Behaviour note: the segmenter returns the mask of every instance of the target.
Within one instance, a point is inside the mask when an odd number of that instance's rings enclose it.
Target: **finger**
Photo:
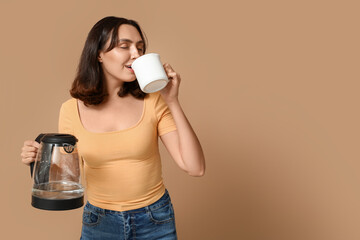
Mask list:
[[[172,68],[170,64],[166,63],[165,62],[164,67],[165,69],[170,72],[175,72],[173,68]]]
[[[35,148],[39,148],[40,147],[40,143],[39,143],[35,141],[33,141],[33,145]]]
[[[24,146],[32,146],[38,148],[39,148],[40,144],[37,142],[32,140],[28,140],[24,142]]]
[[[177,78],[177,77],[176,73],[168,73],[167,76],[168,74],[168,79],[171,80],[176,80]]]
[[[22,151],[36,151],[39,149],[37,147],[29,146],[24,146],[22,149]]]
[[[27,140],[24,142],[24,146],[32,146],[34,141],[32,140]]]
[[[170,77],[174,77],[173,78],[177,76],[177,73],[173,72],[169,72],[167,75]]]
[[[24,164],[29,165],[30,163],[35,161],[35,158],[23,158],[22,161]]]
[[[170,81],[171,80],[180,81],[181,79],[180,80],[180,75],[179,74],[175,72],[172,72],[167,74]]]
[[[24,152],[20,155],[24,158],[35,158],[37,154],[36,152]]]

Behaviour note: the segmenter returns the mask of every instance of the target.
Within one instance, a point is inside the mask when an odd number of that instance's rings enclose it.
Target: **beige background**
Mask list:
[[[160,53],[163,61],[170,63],[182,76],[180,101],[201,142],[207,158],[207,172],[203,178],[192,178],[178,169],[161,146],[163,157],[164,179],[172,197],[176,213],[179,238],[187,240],[197,239],[286,240],[360,240],[360,203],[359,146],[360,140],[359,85],[359,5],[354,1],[284,1],[208,1],[133,0],[81,1],[10,1],[2,0],[0,4],[1,130],[1,206],[0,239],[80,239],[81,209],[64,212],[49,212],[35,209],[30,206],[31,181],[28,168],[21,163],[19,153],[24,140],[33,139],[41,132],[57,131],[58,112],[61,104],[70,97],[68,90],[73,79],[82,48],[89,29],[101,18],[112,15],[136,19],[144,29],[149,40],[149,51]]]

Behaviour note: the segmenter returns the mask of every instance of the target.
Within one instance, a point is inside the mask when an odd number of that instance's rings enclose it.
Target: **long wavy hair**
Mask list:
[[[72,84],[70,91],[71,96],[84,102],[85,105],[97,105],[103,102],[108,95],[104,83],[105,79],[103,71],[98,58],[100,51],[102,50],[111,36],[110,45],[105,51],[109,51],[118,45],[118,29],[123,24],[128,24],[134,26],[138,31],[144,43],[143,51],[145,54],[146,48],[146,42],[145,35],[136,21],[124,18],[110,16],[102,19],[95,24],[90,31],[87,37],[81,56],[77,70],[76,76]],[[131,82],[125,82],[119,91],[117,96],[122,97],[130,94],[137,98],[142,99],[146,96],[146,93],[142,92],[137,81],[136,80]]]

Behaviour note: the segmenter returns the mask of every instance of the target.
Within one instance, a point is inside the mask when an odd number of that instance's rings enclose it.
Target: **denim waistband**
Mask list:
[[[136,209],[125,211],[119,211],[111,210],[100,208],[91,204],[92,203],[87,202],[85,207],[92,210],[93,211],[102,214],[115,214],[134,213],[146,212],[149,210],[155,210],[166,204],[171,201],[170,196],[167,190],[168,189],[165,189],[165,193],[163,195],[160,199],[153,203],[148,206]]]

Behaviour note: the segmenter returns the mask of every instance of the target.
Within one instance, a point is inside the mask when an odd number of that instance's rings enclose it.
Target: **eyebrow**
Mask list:
[[[124,39],[119,39],[119,42],[126,42],[133,43],[133,41],[129,39],[126,39],[122,38]],[[145,43],[143,42],[145,41],[141,40],[137,42],[137,44],[140,43]]]

